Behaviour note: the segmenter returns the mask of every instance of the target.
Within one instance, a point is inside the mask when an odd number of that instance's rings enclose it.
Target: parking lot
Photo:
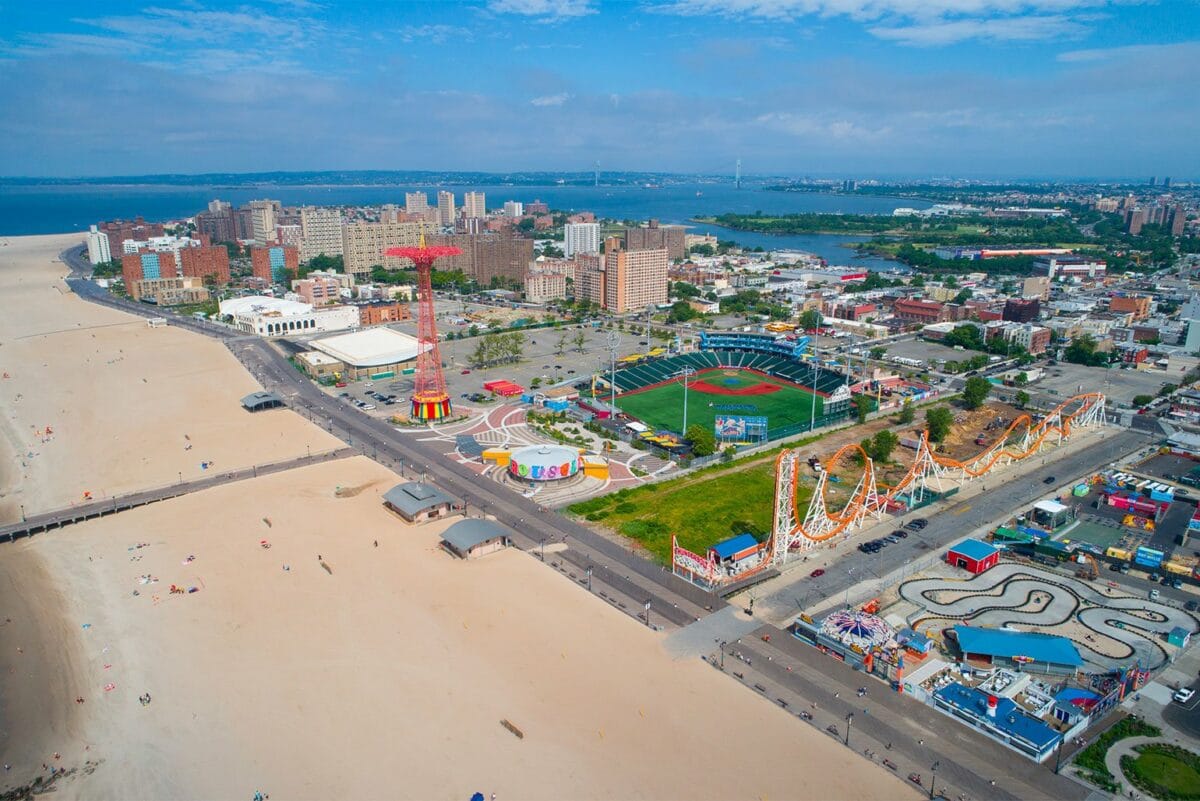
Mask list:
[[[1130,369],[1088,367],[1064,362],[1045,368],[1047,374],[1033,385],[1036,390],[1066,399],[1082,392],[1103,392],[1111,402],[1128,407],[1135,396],[1144,394],[1154,396],[1168,379],[1167,374],[1159,371],[1141,371]]]

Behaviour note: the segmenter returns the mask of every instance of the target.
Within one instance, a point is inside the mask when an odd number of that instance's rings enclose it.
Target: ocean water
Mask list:
[[[287,205],[403,205],[406,192],[424,190],[435,203],[438,189],[453,191],[459,204],[465,190],[485,191],[489,208],[500,207],[505,200],[531,201],[542,200],[552,208],[567,211],[591,211],[601,217],[635,220],[657,219],[664,223],[685,224],[695,216],[756,212],[777,213],[817,212],[889,215],[898,206],[925,207],[930,204],[910,199],[813,193],[774,192],[755,187],[738,189],[729,184],[698,183],[669,185],[659,188],[640,186],[305,186],[104,186],[100,185],[0,186],[0,234],[8,236],[86,231],[89,225],[105,220],[141,216],[150,221],[180,219],[204,210],[210,200],[217,198],[240,205],[252,199],[273,198]],[[859,256],[841,245],[863,237],[813,235],[781,236],[732,231],[715,226],[696,225],[695,233],[709,232],[747,247],[812,251],[836,264],[854,264],[880,270],[896,266],[893,261]]]

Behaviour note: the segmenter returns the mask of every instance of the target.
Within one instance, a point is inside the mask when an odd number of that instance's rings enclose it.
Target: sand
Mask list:
[[[59,797],[95,799],[247,798],[257,791],[286,798],[467,798],[477,790],[501,799],[652,798],[916,798],[906,784],[696,659],[674,661],[651,631],[522,552],[510,550],[465,563],[436,546],[444,522],[412,528],[384,509],[379,498],[398,478],[362,456],[231,484],[0,546],[0,761],[13,766],[0,779],[5,790],[49,773],[42,765],[78,770],[55,786]],[[83,474],[104,487],[138,487],[179,463],[179,419],[212,459],[277,457],[323,435],[289,414],[244,416],[228,400],[255,387],[225,350],[198,336],[165,330],[121,325],[123,317],[57,294],[35,254],[57,253],[64,241],[45,237],[0,248],[6,269],[20,251],[45,286],[25,286],[5,269],[25,304],[42,303],[46,317],[19,312],[30,330],[46,331],[54,321],[109,320],[118,326],[54,334],[39,348],[14,343],[12,320],[2,313],[4,369],[24,378],[23,397],[50,395],[30,375],[64,374],[73,399],[57,410],[54,439],[30,468],[39,486],[19,485],[22,496],[50,503],[74,493]],[[100,355],[67,348],[94,334],[105,337]],[[166,355],[189,367],[149,370]],[[150,377],[143,393],[129,393],[129,380]],[[524,731],[521,740],[500,725],[505,718]],[[125,348],[124,360],[108,366],[112,348]],[[28,423],[28,404],[17,411],[18,430]]]
[[[149,328],[144,319],[79,300],[60,279],[67,269],[55,260],[59,251],[79,242],[79,235],[10,238],[0,252],[0,370],[8,377],[0,379],[0,464],[0,523],[20,519],[21,505],[27,515],[82,502],[87,491],[96,499],[195,478],[211,471],[231,470],[340,447],[342,443],[287,409],[252,415],[240,408],[239,398],[261,387],[220,342],[172,327]]]
[[[82,693],[86,723],[78,736],[47,744],[71,765],[88,758],[104,760],[93,776],[72,778],[59,792],[78,798],[249,797],[258,788],[277,798],[363,797],[466,798],[477,790],[507,798],[893,798],[905,793],[901,783],[698,660],[671,661],[657,635],[515,549],[470,562],[457,561],[436,547],[444,522],[413,529],[381,507],[382,483],[349,498],[335,497],[335,486],[364,484],[388,476],[384,468],[360,457],[231,485],[77,526],[12,548],[42,560],[64,597],[70,635],[78,641],[85,674],[60,703]],[[499,725],[504,718],[523,729],[520,740]],[[197,593],[169,594],[172,582]],[[144,573],[160,579],[155,585],[138,583]],[[151,692],[150,707],[137,702],[143,692]]]

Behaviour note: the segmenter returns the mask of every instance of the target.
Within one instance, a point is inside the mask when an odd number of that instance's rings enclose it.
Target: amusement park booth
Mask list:
[[[1000,549],[988,543],[975,539],[967,539],[951,547],[946,553],[945,560],[950,565],[963,568],[973,575],[978,575],[995,566],[999,562]]]
[[[447,528],[442,536],[441,546],[451,554],[464,559],[476,558],[505,548],[511,543],[510,531],[494,521],[482,519],[469,518],[455,523]]]
[[[981,627],[960,625],[952,628],[959,648],[965,659],[983,659],[994,665],[1019,670],[1060,675],[1072,675],[1084,664],[1074,643],[1066,637],[1033,632],[1011,631]]]
[[[760,559],[760,543],[752,534],[744,533],[717,543],[710,548],[710,556],[724,569],[732,574],[757,565]]]
[[[1049,531],[1053,531],[1071,522],[1075,518],[1072,508],[1057,501],[1051,500],[1044,500],[1036,503],[1030,512],[1033,522]]]

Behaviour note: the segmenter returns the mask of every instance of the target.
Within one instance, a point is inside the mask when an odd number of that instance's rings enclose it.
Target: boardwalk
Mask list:
[[[26,517],[25,520],[0,526],[0,541],[13,541],[17,538],[55,529],[206,489],[263,475],[285,471],[312,464],[350,457],[359,452],[349,447],[293,459],[221,473],[196,480],[171,484],[114,497],[82,503],[71,507]]]

